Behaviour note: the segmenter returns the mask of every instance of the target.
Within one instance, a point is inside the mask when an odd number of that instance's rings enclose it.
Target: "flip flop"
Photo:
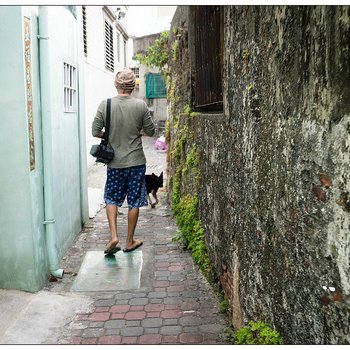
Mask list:
[[[112,255],[121,250],[122,249],[118,246],[115,246],[115,247],[107,249],[104,252],[104,254],[108,255]]]
[[[132,248],[128,249],[129,248],[125,248],[124,247],[123,252],[129,252],[133,251],[141,246],[142,246],[143,242],[141,241]]]

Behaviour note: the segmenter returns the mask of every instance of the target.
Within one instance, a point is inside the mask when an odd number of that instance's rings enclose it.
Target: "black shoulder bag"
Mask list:
[[[90,154],[95,157],[96,157],[96,162],[104,163],[105,164],[109,164],[112,160],[114,157],[114,152],[113,148],[108,145],[109,134],[110,124],[111,104],[111,100],[109,97],[107,100],[106,120],[106,124],[104,138],[101,142],[100,144],[94,145],[91,147]]]

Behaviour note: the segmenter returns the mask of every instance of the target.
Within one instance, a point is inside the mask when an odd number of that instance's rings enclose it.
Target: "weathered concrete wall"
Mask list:
[[[156,39],[157,39],[160,37],[160,33],[154,33],[156,34],[152,34],[140,37],[135,37],[133,40],[133,50],[134,54],[138,54],[139,53],[143,54],[147,54],[148,47],[152,45]]]
[[[201,182],[197,189],[200,194],[200,216],[205,232],[209,255],[216,279],[221,281],[231,305],[233,326],[237,327],[249,320],[267,320],[280,331],[286,344],[350,344],[350,179],[349,168],[350,128],[350,67],[350,8],[346,6],[225,6],[224,79],[224,115],[202,115],[188,125],[188,135],[192,134],[201,151]],[[192,69],[189,58],[191,54],[191,31],[189,27],[188,46],[183,48],[182,55],[188,57],[187,66],[184,58],[172,64],[172,80],[177,82],[177,93],[184,91],[171,110],[173,119],[186,103],[191,104],[193,76],[184,68]],[[173,25],[183,28],[181,38],[186,37],[191,10],[182,6],[182,14],[175,15]],[[176,173],[177,161],[169,157],[170,175]],[[178,138],[177,129],[173,127],[170,134],[172,146]],[[183,193],[187,191],[190,185],[185,182],[181,184]]]

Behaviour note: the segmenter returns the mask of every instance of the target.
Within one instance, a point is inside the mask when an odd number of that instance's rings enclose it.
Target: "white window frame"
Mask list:
[[[123,39],[123,49],[124,63],[124,67],[128,66],[127,65],[127,43],[126,39]]]
[[[120,39],[121,35],[118,31],[117,33],[117,61],[120,62],[121,62],[120,47]]]
[[[70,113],[74,112],[73,113],[77,111],[77,71],[76,67],[73,66],[66,62],[64,62],[63,72],[64,76],[63,84],[64,88],[64,112]]]

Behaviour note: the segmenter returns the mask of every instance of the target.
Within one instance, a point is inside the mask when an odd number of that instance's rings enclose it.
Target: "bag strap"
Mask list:
[[[105,135],[104,139],[103,144],[107,145],[108,143],[109,136],[110,124],[111,105],[111,100],[109,97],[107,100],[106,121],[105,134]]]

